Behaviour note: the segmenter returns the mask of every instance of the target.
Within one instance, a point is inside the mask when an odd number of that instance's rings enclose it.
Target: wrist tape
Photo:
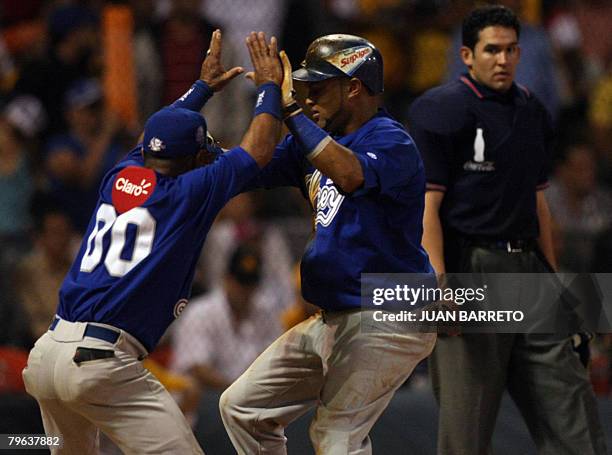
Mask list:
[[[302,112],[302,108],[296,103],[298,102],[293,101],[292,103],[288,105],[283,108],[284,119],[286,120],[290,117]]]
[[[272,82],[268,82],[261,85],[257,88],[257,95],[255,107],[254,116],[266,113],[272,115],[278,120],[282,120],[281,107],[281,90],[279,86]]]
[[[215,94],[208,84],[201,80],[197,80],[187,92],[174,102],[171,106],[178,108],[183,108],[197,112],[201,110],[209,99]]]
[[[307,159],[311,160],[318,156],[321,152],[332,140],[331,136],[312,121],[302,112],[294,115],[286,119],[286,125],[297,140],[301,147]]]

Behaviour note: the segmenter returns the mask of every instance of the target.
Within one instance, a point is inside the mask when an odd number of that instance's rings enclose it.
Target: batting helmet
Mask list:
[[[383,93],[383,61],[381,53],[372,43],[365,39],[357,36],[344,34],[333,34],[318,38],[309,45],[305,59],[301,64],[302,68],[293,72],[293,78],[299,81],[314,82],[340,76],[357,77],[373,94]]]

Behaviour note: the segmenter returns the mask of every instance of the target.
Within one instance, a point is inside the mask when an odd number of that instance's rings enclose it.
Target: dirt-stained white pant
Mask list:
[[[318,314],[290,329],[261,354],[241,377],[224,392],[220,400],[221,417],[238,454],[286,454],[284,427],[316,405],[316,414],[310,426],[310,436],[317,454],[334,455],[365,455],[371,453],[369,431],[388,404],[394,393],[407,378],[419,362],[431,353],[436,339],[436,333],[409,333],[397,323],[377,322],[375,328],[363,328],[361,322],[372,321],[373,311],[343,311]]]
[[[62,448],[52,450],[52,454],[81,455],[98,453],[98,429],[102,431],[126,454],[204,454],[182,413],[173,399],[157,379],[143,367],[139,357],[146,355],[146,351],[135,338],[122,330],[116,344],[90,337],[84,337],[86,323],[76,323],[60,320],[53,331],[48,331],[38,340],[30,353],[23,377],[27,392],[38,400],[46,434],[50,436],[61,436],[63,441]],[[112,357],[86,361],[76,364],[73,360],[77,347],[81,347],[115,351]]]

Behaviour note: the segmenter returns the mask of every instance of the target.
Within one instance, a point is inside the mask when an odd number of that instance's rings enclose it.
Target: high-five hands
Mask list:
[[[240,67],[235,67],[227,71],[224,68],[221,62],[222,40],[222,36],[221,31],[217,29],[212,34],[209,48],[207,52],[206,57],[201,66],[200,79],[203,81],[215,92],[221,91],[230,81],[240,74],[244,72],[244,68]]]
[[[283,49],[279,54],[280,59],[282,64],[283,72],[283,81],[281,86],[282,94],[282,103],[284,109],[293,104],[296,103],[295,98],[295,90],[293,89],[292,74],[292,69],[290,61],[287,55]]]
[[[251,32],[246,38],[246,43],[250,56],[254,71],[246,74],[246,77],[250,79],[258,86],[267,82],[272,82],[280,86],[283,80],[283,71],[277,50],[277,41],[275,37],[271,37],[269,44],[266,41],[266,37],[264,32]]]

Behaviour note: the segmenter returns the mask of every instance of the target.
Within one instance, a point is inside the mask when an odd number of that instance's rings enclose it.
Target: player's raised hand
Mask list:
[[[293,89],[292,74],[292,69],[290,61],[287,55],[284,50],[281,50],[279,54],[282,65],[283,73],[283,79],[281,87],[282,93],[282,106],[285,108],[295,103],[295,90]]]
[[[258,86],[266,82],[273,82],[280,86],[283,79],[283,72],[277,49],[277,41],[275,37],[271,37],[269,44],[266,41],[265,32],[256,33],[252,32],[247,36],[246,41],[254,71],[247,73],[247,78],[251,79]]]
[[[213,91],[217,92],[221,90],[235,77],[244,72],[243,67],[235,67],[227,71],[224,68],[221,62],[222,40],[221,30],[217,29],[212,34],[209,48],[207,52],[206,57],[201,66],[200,79],[208,84]]]

